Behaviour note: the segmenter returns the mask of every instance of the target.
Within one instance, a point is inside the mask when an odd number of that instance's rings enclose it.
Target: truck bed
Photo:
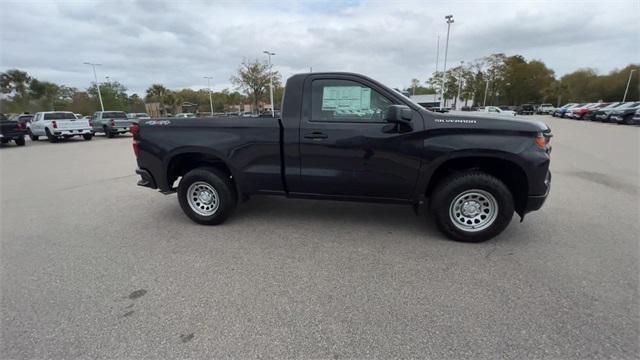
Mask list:
[[[284,193],[281,175],[281,165],[280,144],[281,128],[278,118],[262,117],[256,118],[228,116],[202,118],[165,118],[140,121],[140,147],[147,150],[140,155],[139,163],[145,164],[155,174],[166,174],[171,164],[160,163],[161,159],[168,159],[177,154],[186,154],[190,153],[205,154],[228,160],[234,174],[242,174],[242,178],[235,178],[244,189],[265,193]],[[160,188],[170,188],[172,184],[167,184],[167,179],[161,177],[155,180]]]

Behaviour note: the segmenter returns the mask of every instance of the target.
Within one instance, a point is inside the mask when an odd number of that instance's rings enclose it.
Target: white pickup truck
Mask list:
[[[504,110],[499,107],[495,106],[487,106],[483,109],[481,109],[478,111],[489,113],[493,115],[498,115],[515,116],[517,112],[510,110]]]
[[[77,119],[74,113],[63,111],[52,111],[48,112],[39,112],[35,114],[30,124],[28,132],[31,140],[36,141],[42,136],[46,136],[50,142],[55,142],[60,139],[65,138],[69,138],[75,136],[81,136],[86,140],[91,140],[93,136],[88,120],[82,119]]]

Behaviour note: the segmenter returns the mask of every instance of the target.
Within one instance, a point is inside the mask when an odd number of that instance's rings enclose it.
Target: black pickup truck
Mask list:
[[[400,93],[365,76],[349,73],[309,73],[295,75],[287,80],[280,118],[252,118],[224,117],[144,120],[132,126],[133,146],[138,165],[139,185],[170,193],[177,191],[179,202],[184,212],[194,221],[201,224],[220,224],[231,214],[237,203],[257,194],[283,195],[287,197],[413,204],[417,214],[422,204],[428,204],[440,230],[452,239],[471,242],[487,240],[501,233],[510,222],[514,212],[521,216],[542,206],[550,190],[550,129],[542,123],[496,117],[443,114],[427,111]]]

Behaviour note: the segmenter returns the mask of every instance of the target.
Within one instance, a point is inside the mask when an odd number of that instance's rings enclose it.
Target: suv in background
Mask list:
[[[517,114],[524,115],[532,115],[535,113],[535,109],[533,104],[532,104],[526,103],[528,104],[523,104],[517,108]]]
[[[546,103],[542,103],[537,109],[537,113],[540,114],[551,114],[555,109],[555,108],[552,104]]]
[[[116,135],[125,133],[129,131],[129,128],[132,122],[123,111],[99,111],[94,113],[91,119],[91,126],[94,133],[103,132],[108,138],[112,138]]]
[[[91,140],[92,136],[91,128],[87,120],[77,119],[74,113],[67,111],[49,111],[47,112],[39,112],[35,114],[31,122],[28,132],[31,140],[36,141],[42,136],[46,136],[50,142],[55,142],[62,138],[69,138],[75,136],[81,136],[86,140]]]

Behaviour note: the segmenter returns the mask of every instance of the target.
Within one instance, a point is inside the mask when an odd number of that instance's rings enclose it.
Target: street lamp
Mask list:
[[[458,94],[456,100],[456,109],[458,108],[457,106],[457,102],[460,98],[461,95],[462,81],[463,67],[464,61],[461,61],[460,64],[459,81],[459,85]]]
[[[630,72],[628,80],[625,91],[622,102],[625,102],[629,87],[633,72],[637,70],[636,69],[632,69]]]
[[[262,52],[268,55],[269,79],[270,93],[271,110],[272,116],[273,117],[275,117],[274,107],[273,94],[273,86],[272,82],[273,76],[272,70],[271,55],[275,56],[276,54],[272,52],[266,50]]]
[[[445,17],[447,25],[447,33],[445,50],[444,65],[442,82],[441,93],[440,107],[442,110],[442,104],[444,96],[444,89],[446,73],[446,67],[448,51],[449,36],[450,32],[450,27],[453,22],[454,24],[453,15],[447,15]]]
[[[101,66],[101,64],[86,62],[82,63],[88,65],[92,66],[94,75],[95,82],[97,89],[100,103],[101,109],[101,111],[104,111],[104,107],[100,89],[95,68],[97,66]]]
[[[210,81],[214,78],[209,76],[204,76],[207,80],[209,94],[210,102],[210,107],[211,115],[209,116],[213,116],[213,112],[212,95],[212,90],[211,92]]]

